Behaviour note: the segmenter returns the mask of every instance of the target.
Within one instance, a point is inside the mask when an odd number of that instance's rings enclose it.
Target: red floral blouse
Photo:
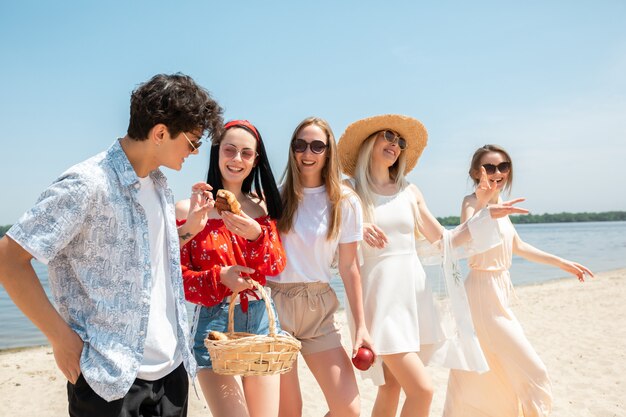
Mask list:
[[[268,216],[255,219],[261,226],[261,234],[257,240],[250,241],[229,231],[221,219],[209,219],[204,229],[181,248],[181,261],[185,298],[192,303],[210,307],[220,303],[233,292],[220,282],[220,272],[222,267],[236,265],[246,266],[257,270],[249,277],[265,286],[266,275],[274,276],[282,272],[286,264],[286,256],[277,230],[275,221]],[[242,310],[247,311],[247,297],[244,290],[241,294]],[[177,221],[178,225],[184,224],[185,220]]]

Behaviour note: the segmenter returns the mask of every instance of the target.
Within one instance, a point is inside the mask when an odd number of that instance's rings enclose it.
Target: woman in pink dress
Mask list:
[[[491,417],[546,416],[550,413],[552,401],[551,386],[545,366],[526,337],[520,324],[509,307],[509,302],[512,292],[512,285],[509,272],[513,253],[530,261],[552,265],[576,276],[580,281],[584,281],[584,275],[593,276],[592,272],[582,265],[542,251],[523,241],[517,234],[508,216],[498,219],[503,244],[484,252],[470,257],[468,263],[470,270],[465,285],[475,329],[490,369],[486,374],[451,369],[444,412],[444,417]],[[497,187],[497,192],[487,201],[481,201],[474,192],[463,199],[461,222],[465,221],[486,206],[501,203],[500,192],[510,190],[513,177],[512,161],[508,153],[498,145],[485,145],[474,152],[469,173],[477,186],[482,172],[487,174],[490,187]]]

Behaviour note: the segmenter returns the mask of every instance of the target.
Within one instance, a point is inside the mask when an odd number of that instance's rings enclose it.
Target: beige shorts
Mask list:
[[[333,315],[339,307],[339,302],[333,289],[326,283],[279,283],[267,281],[266,285],[272,289],[272,296],[282,329],[290,333],[302,343],[301,354],[306,355],[321,352],[342,346],[340,332]]]

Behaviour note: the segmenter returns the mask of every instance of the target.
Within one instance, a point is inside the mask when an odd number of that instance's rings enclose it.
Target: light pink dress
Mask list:
[[[509,300],[512,295],[512,285],[509,272],[511,266],[513,241],[516,232],[508,217],[498,220],[503,241],[501,245],[469,258],[470,272],[465,284],[475,329],[482,349],[489,365],[490,371],[482,374],[451,369],[444,412],[444,417],[514,417],[546,416],[550,413],[552,401],[551,386],[545,366],[526,337],[521,326],[509,306]]]

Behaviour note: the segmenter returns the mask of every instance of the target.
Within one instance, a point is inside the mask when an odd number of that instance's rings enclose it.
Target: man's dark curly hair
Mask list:
[[[202,129],[202,133],[208,132],[209,137],[219,137],[223,128],[222,109],[206,90],[198,85],[191,77],[180,73],[170,75],[164,74],[156,75],[133,91],[131,96],[130,117],[129,126],[127,132],[130,138],[141,141],[147,139],[149,131],[157,124],[164,124],[173,138],[182,132],[196,132]]]

